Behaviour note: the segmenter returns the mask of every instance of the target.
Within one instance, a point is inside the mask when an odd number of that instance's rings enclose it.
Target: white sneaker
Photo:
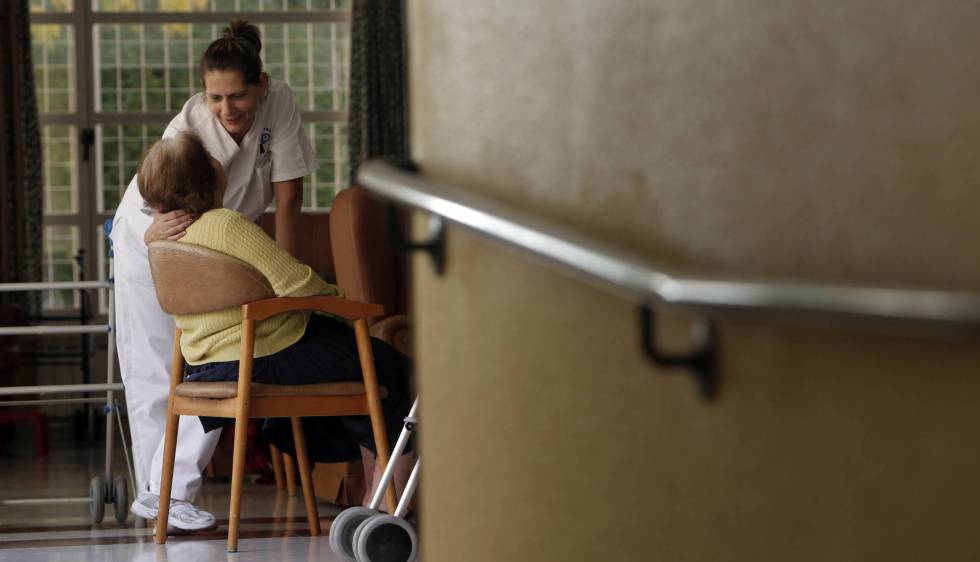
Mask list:
[[[130,512],[139,517],[145,519],[153,519],[157,518],[159,500],[159,496],[142,490],[131,505]]]
[[[168,515],[168,525],[178,529],[192,531],[213,528],[216,524],[214,516],[210,513],[201,509],[186,501],[171,499]],[[158,514],[159,496],[148,492],[141,492],[131,506],[130,511],[135,515],[144,519],[156,519]]]

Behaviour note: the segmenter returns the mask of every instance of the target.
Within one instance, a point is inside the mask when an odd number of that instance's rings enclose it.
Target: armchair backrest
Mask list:
[[[162,309],[169,314],[196,314],[220,310],[275,296],[274,291],[264,276],[257,270],[241,260],[202,246],[174,241],[155,241],[148,246],[148,256],[158,300]]]
[[[339,191],[332,202],[330,216],[330,239],[337,284],[348,298],[365,302],[381,304],[389,314],[398,311],[398,298],[397,271],[395,255],[386,238],[384,209],[379,201],[374,198],[362,187],[354,187]]]
[[[335,276],[330,241],[330,214],[326,212],[309,212],[305,211],[299,214],[299,222],[296,228],[302,234],[299,238],[299,246],[294,254],[297,259],[309,266],[322,278],[332,284],[335,280]],[[256,221],[271,238],[275,238],[275,214],[266,212]]]

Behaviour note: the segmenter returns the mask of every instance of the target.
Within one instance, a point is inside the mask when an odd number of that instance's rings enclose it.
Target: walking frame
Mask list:
[[[107,374],[105,383],[7,387],[0,387],[0,396],[39,395],[41,399],[0,401],[0,407],[60,404],[87,404],[104,403],[103,410],[106,416],[105,433],[105,466],[103,475],[96,475],[90,480],[89,496],[12,499],[0,499],[0,506],[81,504],[88,504],[93,523],[98,523],[102,521],[106,504],[114,504],[114,517],[121,523],[128,517],[130,488],[125,476],[112,477],[113,453],[116,427],[122,441],[130,482],[136,483],[128,451],[122,423],[114,393],[123,390],[123,384],[115,382],[115,361],[114,298],[108,298],[107,324],[88,325],[28,326],[0,327],[0,335],[102,334],[107,334]],[[0,284],[0,292],[40,291],[53,290],[107,290],[111,292],[114,288],[111,242],[109,240],[109,279],[105,281],[11,283]],[[73,394],[86,392],[105,392],[105,397],[61,398],[44,398],[49,395]],[[112,219],[108,219],[103,227],[107,239],[112,226]]]

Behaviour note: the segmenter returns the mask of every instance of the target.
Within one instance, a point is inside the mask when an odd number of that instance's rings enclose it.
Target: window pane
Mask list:
[[[99,205],[99,212],[111,212],[116,209],[128,184],[135,174],[139,159],[144,149],[160,138],[167,123],[147,123],[145,124],[110,125],[97,126],[96,131],[97,182],[100,187],[99,191],[101,195]]]
[[[263,38],[262,56],[266,72],[272,77],[283,81],[289,84],[301,109],[309,111],[346,111],[349,70],[349,56],[350,48],[349,23],[303,23],[278,24],[258,24]]]
[[[348,186],[347,171],[347,140],[346,125],[337,123],[317,123],[306,125],[307,133],[312,143],[320,166],[317,172],[304,178],[303,210],[319,210],[328,209],[336,192]]]
[[[73,0],[30,0],[30,11],[33,13],[42,13],[46,12],[51,13],[57,13],[70,12],[74,10]]]
[[[75,82],[75,67],[74,62],[75,50],[74,31],[71,25],[45,24],[35,24],[31,26],[32,40],[32,54],[39,111],[43,113],[54,112],[70,112],[76,110],[76,100],[73,86]]]
[[[77,172],[78,150],[78,135],[76,127],[60,125],[44,125],[42,130],[43,179],[44,183],[44,215],[63,215],[78,213],[78,183]]]
[[[202,89],[198,66],[200,57],[212,40],[220,34],[223,24],[187,23],[183,24],[101,24],[95,26],[96,56],[99,66],[95,75],[97,111],[110,112],[137,112],[178,111],[189,97]],[[349,23],[257,23],[263,38],[262,56],[266,71],[271,77],[289,83],[300,109],[308,111],[346,111],[350,48]]]
[[[197,61],[187,55],[194,52],[195,40],[209,40],[211,29],[209,24],[101,24],[95,26],[94,40],[98,67],[95,74],[96,110],[106,112],[173,112],[179,110],[188,97],[199,90],[194,74]]]
[[[44,227],[43,258],[44,271],[43,280],[47,282],[57,282],[76,281],[79,267],[74,259],[80,247],[79,242],[79,227],[72,225],[50,225]],[[73,290],[43,291],[42,308],[47,309],[57,309],[76,308],[78,304],[77,292]]]

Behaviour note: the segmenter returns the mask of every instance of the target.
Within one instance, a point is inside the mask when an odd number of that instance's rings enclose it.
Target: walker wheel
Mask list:
[[[356,531],[354,536],[355,554],[357,562],[414,562],[418,555],[418,539],[414,527],[403,518],[385,514],[380,514],[363,521]]]
[[[114,506],[114,515],[116,520],[121,523],[126,521],[129,512],[128,484],[125,477],[120,476],[113,479],[112,498],[112,502]]]
[[[355,561],[354,546],[354,532],[363,521],[378,514],[378,512],[368,508],[358,506],[349,508],[340,513],[333,521],[329,530],[329,540],[331,549],[336,555],[344,560]]]
[[[94,476],[90,483],[90,502],[89,507],[92,523],[97,524],[103,520],[105,509],[105,501],[107,493],[106,483],[101,476]]]

